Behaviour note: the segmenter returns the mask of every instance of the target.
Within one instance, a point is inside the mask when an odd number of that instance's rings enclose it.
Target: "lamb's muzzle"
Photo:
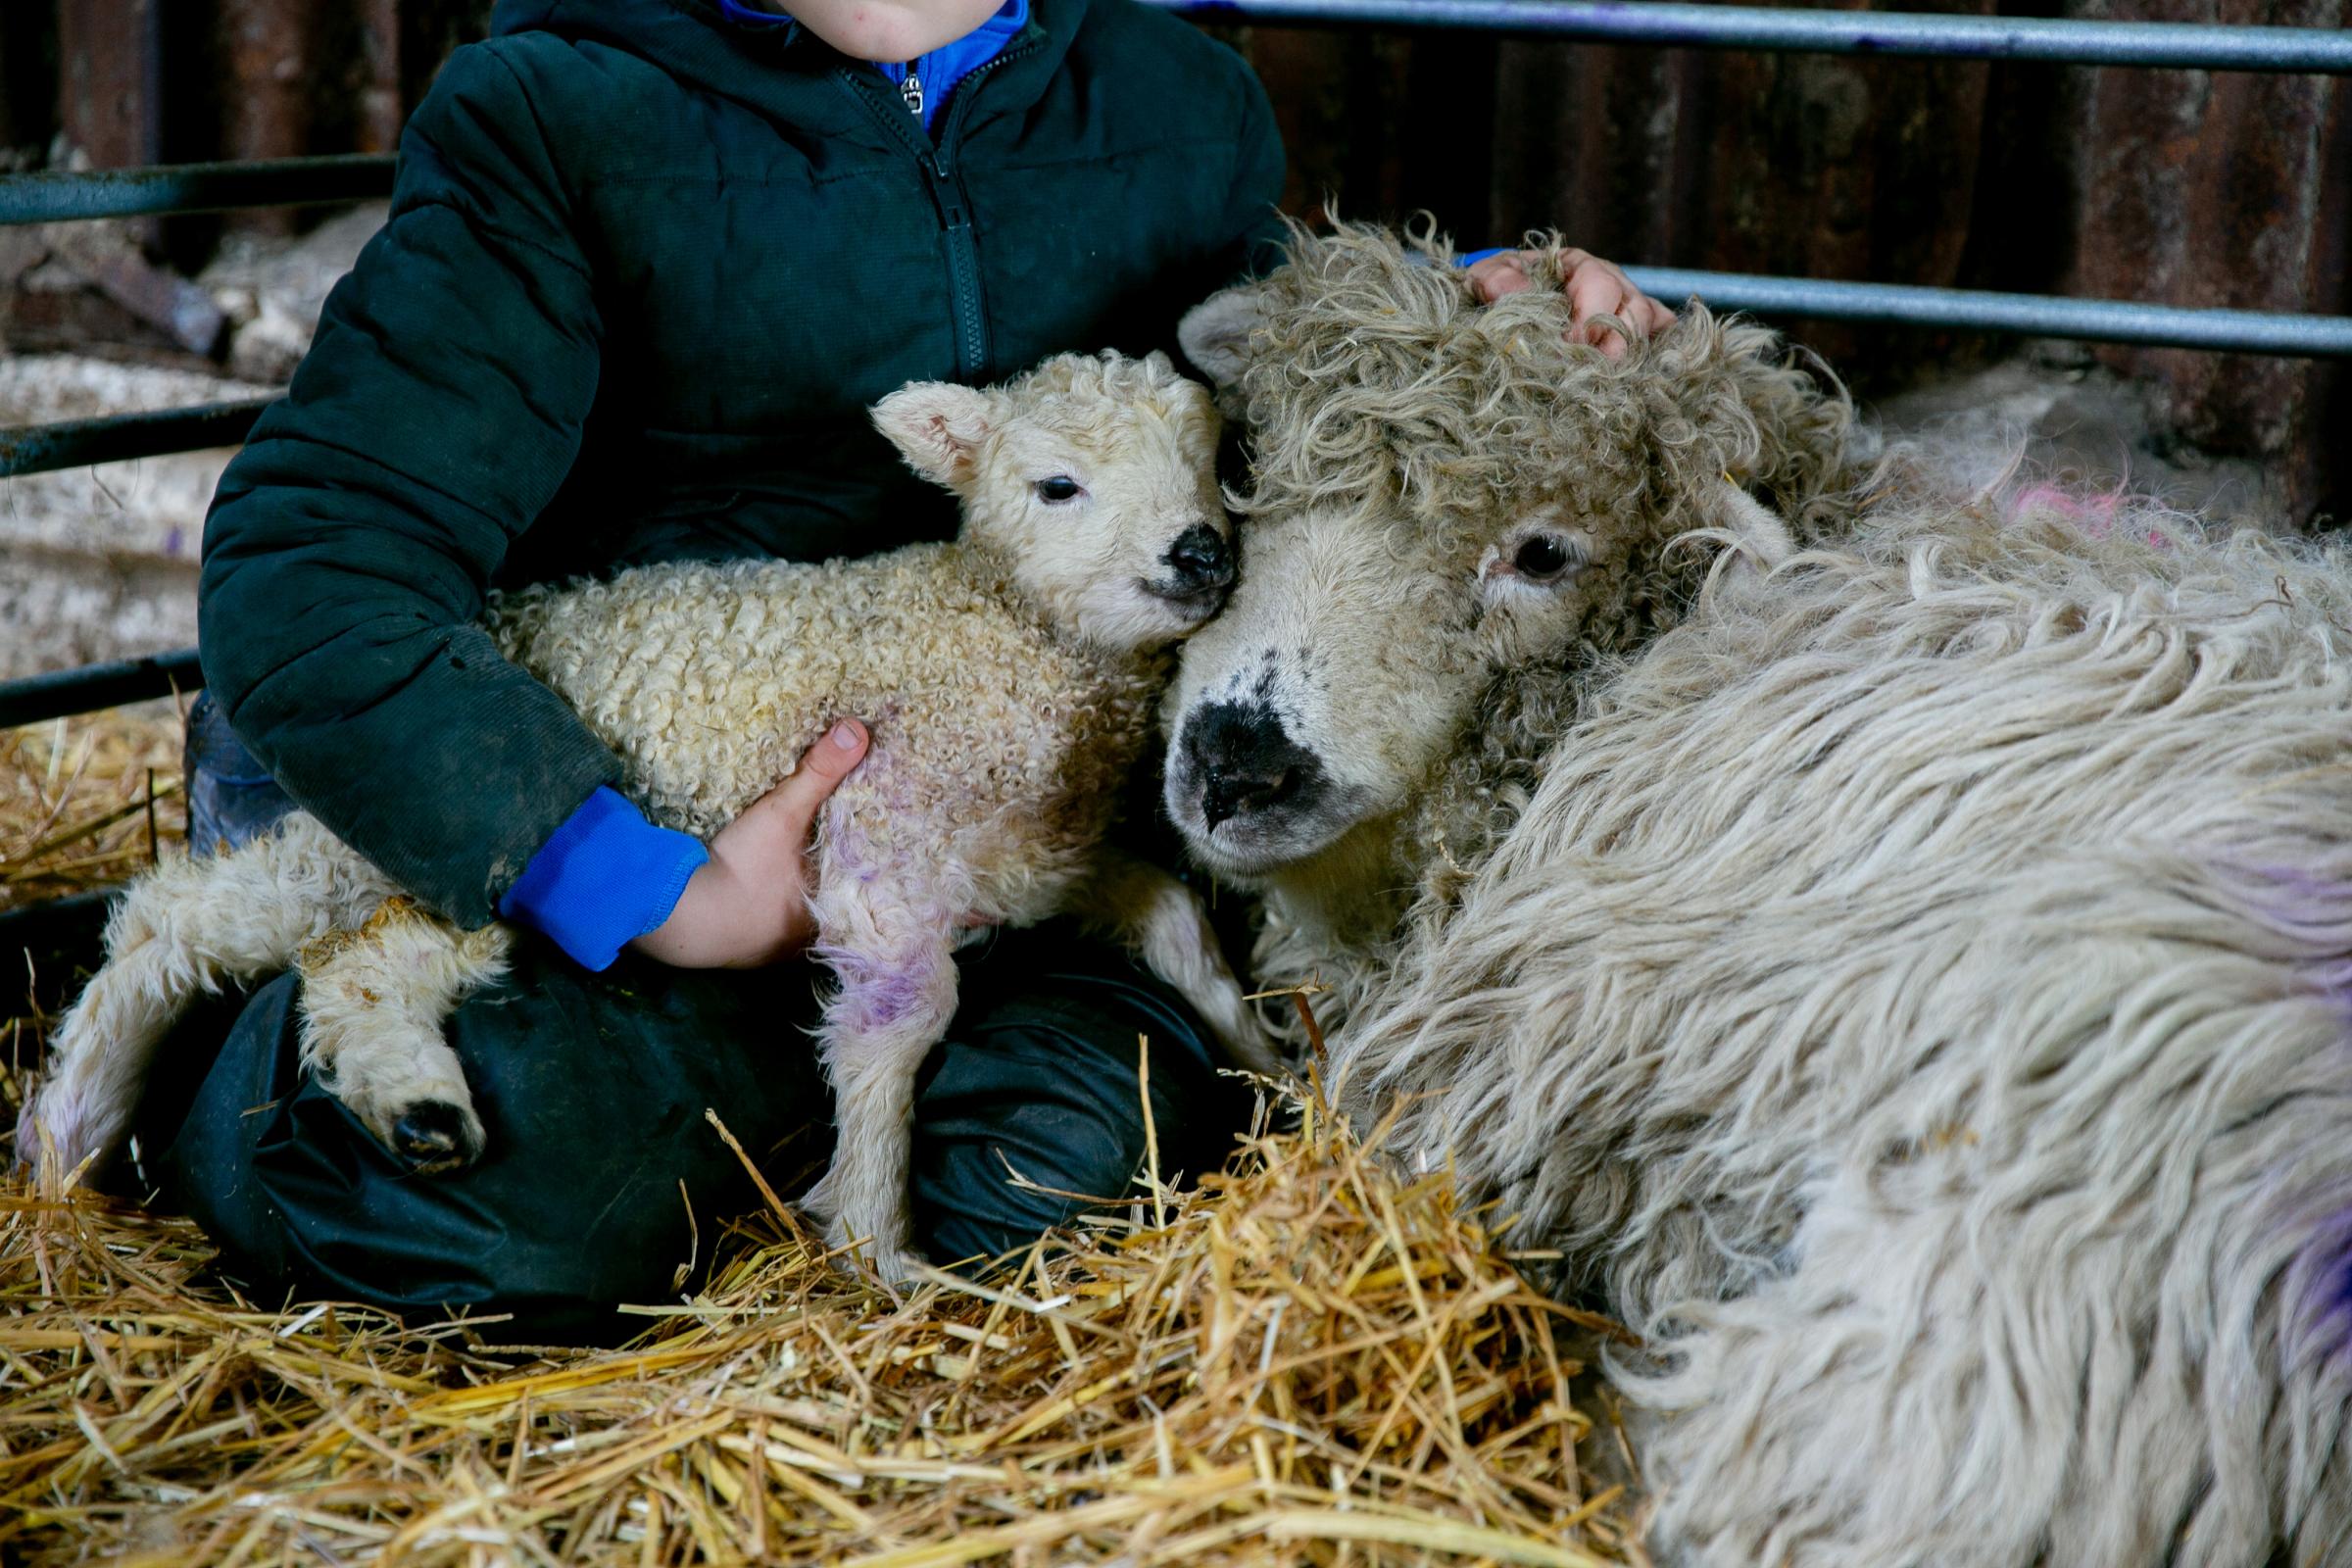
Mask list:
[[[1206,523],[1194,523],[1179,534],[1164,556],[1166,575],[1145,584],[1148,590],[1204,622],[1222,608],[1235,577],[1235,558],[1222,531]]]

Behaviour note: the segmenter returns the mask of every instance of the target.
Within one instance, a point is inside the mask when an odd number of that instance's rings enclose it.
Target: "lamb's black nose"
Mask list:
[[[1224,588],[1232,582],[1235,572],[1234,556],[1224,537],[1207,524],[1195,524],[1184,531],[1168,550],[1165,559],[1183,592],[1196,593]]]
[[[1303,801],[1317,789],[1324,774],[1317,759],[1291,739],[1278,714],[1263,705],[1220,702],[1200,709],[1183,733],[1186,758],[1200,786],[1204,827],[1211,830],[1228,819]]]

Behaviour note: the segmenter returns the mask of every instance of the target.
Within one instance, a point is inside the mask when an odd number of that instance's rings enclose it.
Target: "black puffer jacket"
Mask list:
[[[618,763],[557,698],[499,657],[472,623],[489,588],[662,558],[865,553],[952,530],[951,499],[913,479],[865,421],[864,406],[911,378],[993,380],[1066,349],[1166,344],[1176,316],[1270,243],[1282,156],[1262,89],[1233,53],[1135,0],[1035,0],[1029,27],[956,90],[928,138],[881,74],[804,34],[732,25],[706,0],[502,0],[489,41],[455,55],[406,131],[391,220],[330,298],[312,354],[224,477],[207,526],[200,614],[204,672],[238,732],[301,805],[434,906],[478,925],[533,854]]]

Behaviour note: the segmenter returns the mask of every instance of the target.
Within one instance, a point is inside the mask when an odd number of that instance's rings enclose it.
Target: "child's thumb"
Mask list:
[[[784,791],[810,814],[865,756],[870,740],[864,725],[854,718],[843,718],[804,754],[799,766],[784,783]]]

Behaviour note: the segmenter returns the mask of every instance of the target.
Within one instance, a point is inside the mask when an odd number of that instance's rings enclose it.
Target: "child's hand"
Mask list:
[[[816,935],[808,907],[808,850],[816,814],[841,780],[865,756],[869,737],[861,724],[845,718],[807,752],[794,774],[757,801],[710,842],[710,861],[695,870],[668,920],[630,945],[637,951],[663,963],[689,968],[755,968],[793,957]]]
[[[1612,327],[1590,321],[1591,317],[1612,315],[1646,332],[1656,333],[1675,320],[1674,313],[1642,293],[1618,267],[1580,249],[1570,248],[1558,253],[1563,291],[1572,303],[1571,339],[1592,344],[1611,359],[1622,358],[1627,346],[1624,337]],[[1479,261],[1466,270],[1486,303],[1533,287],[1530,271],[1539,254],[1531,251],[1504,251]]]

